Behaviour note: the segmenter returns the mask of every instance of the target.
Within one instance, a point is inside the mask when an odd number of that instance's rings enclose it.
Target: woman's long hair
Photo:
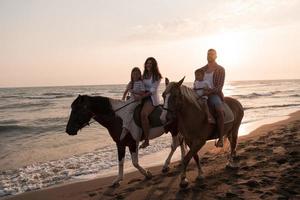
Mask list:
[[[147,58],[144,64],[143,80],[144,79],[148,79],[149,77],[148,70],[146,68],[146,63],[149,61],[151,61],[152,65],[152,72],[153,82],[156,81],[157,81],[162,78],[162,76],[159,70],[157,62],[155,58],[151,57],[150,57],[148,58]]]

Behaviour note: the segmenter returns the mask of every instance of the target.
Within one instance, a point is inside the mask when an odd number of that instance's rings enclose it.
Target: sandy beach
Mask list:
[[[124,180],[119,187],[115,188],[109,187],[114,177],[99,178],[87,181],[72,183],[26,193],[3,199],[17,200],[26,199],[71,199],[88,199],[92,200],[97,199],[300,199],[300,156],[299,152],[300,138],[300,110],[290,115],[290,118],[271,124],[267,124],[260,127],[255,130],[248,135],[240,137],[237,149],[237,158],[239,165],[239,169],[231,169],[225,168],[227,161],[226,157],[227,153],[226,148],[220,150],[213,147],[211,142],[206,145],[199,153],[201,155],[204,174],[204,181],[194,181],[197,174],[195,165],[192,160],[189,166],[187,175],[190,181],[190,186],[186,189],[179,189],[180,172],[178,169],[179,162],[172,163],[170,172],[163,174],[161,172],[162,166],[158,166],[149,168],[154,176],[151,180],[145,180],[141,174],[136,171],[126,174]]]

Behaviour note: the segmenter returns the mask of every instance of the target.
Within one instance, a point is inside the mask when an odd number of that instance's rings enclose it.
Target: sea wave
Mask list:
[[[14,98],[19,98],[22,96],[18,95],[4,95],[0,96],[1,99],[5,99]]]
[[[8,105],[0,106],[0,110],[15,109],[33,108],[42,107],[46,107],[52,104],[50,103],[52,102],[47,102],[43,101],[45,102],[28,102],[24,103],[24,102],[9,104]]]
[[[91,152],[73,156],[68,158],[41,163],[37,163],[16,169],[0,171],[1,180],[0,181],[0,186],[3,185],[4,196],[13,195],[20,193],[39,189],[51,186],[68,180],[77,178],[81,176],[101,173],[102,171],[110,169],[117,166],[117,150],[115,149],[115,145],[108,145]],[[169,147],[170,141],[165,138],[159,138],[159,142],[152,143],[151,149],[141,150],[138,152],[140,157],[156,152],[158,152]],[[125,154],[125,160],[130,160],[130,154]]]
[[[14,124],[18,123],[20,121],[14,120],[2,120],[1,122],[0,120],[0,125]]]
[[[74,97],[75,95],[76,94],[64,93],[44,93],[40,95],[9,95],[4,95],[0,96],[0,99],[54,99],[65,98]]]
[[[294,94],[292,95],[287,96],[289,97],[300,97],[300,95],[298,94]]]
[[[272,105],[264,106],[250,107],[244,107],[244,110],[257,109],[272,108],[278,108],[287,107],[291,107],[300,106],[300,104],[283,104],[281,105]]]
[[[64,95],[67,93],[55,92],[50,92],[46,93],[41,94],[43,95],[49,96],[58,95]]]
[[[67,94],[63,95],[59,95],[49,96],[51,95],[47,96],[28,96],[24,98],[31,99],[56,99],[63,98],[74,97],[74,95],[72,94]]]
[[[31,130],[33,130],[36,128],[34,127],[29,126],[15,125],[0,125],[0,133],[4,133],[18,131],[23,132],[21,133],[27,132]]]
[[[232,95],[232,97],[244,99],[247,98],[251,98],[266,97],[273,96],[273,95],[281,93],[283,91],[271,91],[273,92],[258,93],[254,92],[249,94],[239,95]]]
[[[28,133],[35,134],[43,134],[49,132],[63,132],[65,131],[66,123],[65,121],[61,121],[58,123],[54,123],[50,124],[39,122],[38,123],[36,122],[26,125],[13,124],[5,125],[0,125],[0,134],[3,133],[11,133],[24,134]]]

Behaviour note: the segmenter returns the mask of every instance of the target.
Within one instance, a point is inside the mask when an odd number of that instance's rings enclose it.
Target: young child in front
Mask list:
[[[139,103],[140,105],[141,100],[145,93],[145,89],[144,84],[142,80],[142,77],[140,69],[138,67],[134,67],[131,72],[131,80],[128,84],[121,100],[127,100],[130,104],[122,109],[126,110],[126,114],[122,117],[121,117],[123,121],[123,128],[122,133],[120,137],[120,140],[122,140],[130,130],[131,134],[132,133],[139,131],[139,127],[135,124],[133,119],[134,111],[134,110]],[[126,99],[126,97],[129,92],[130,94],[130,98]]]
[[[207,106],[207,101],[208,97],[204,95],[204,90],[209,88],[212,89],[213,87],[209,81],[203,80],[204,78],[204,70],[200,69],[199,69],[195,71],[195,78],[194,85],[194,89],[199,97],[201,97],[201,98],[204,103],[205,107],[205,111],[208,117],[208,121],[209,123],[213,123],[214,121],[214,119],[209,111],[208,104]]]

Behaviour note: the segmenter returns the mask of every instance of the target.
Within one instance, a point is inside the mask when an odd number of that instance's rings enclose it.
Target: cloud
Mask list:
[[[201,34],[203,30],[203,24],[198,22],[191,19],[186,18],[184,19],[177,19],[169,21],[155,23],[155,24],[142,25],[138,25],[131,28],[130,34],[125,38],[129,40],[129,41],[142,40],[167,40],[165,39],[171,40],[175,39],[184,38],[188,36],[192,36],[201,35]]]
[[[197,14],[193,17],[184,17],[147,24],[141,24],[131,27],[129,34],[125,36],[124,40],[131,42],[137,41],[140,42],[170,41],[174,40],[204,36],[222,31],[238,31],[250,29],[264,29],[276,26],[291,25],[289,24],[299,23],[300,19],[300,15],[298,9],[300,6],[300,1],[295,0],[285,1],[276,1],[272,0],[260,1],[251,1],[237,0],[234,1],[217,4],[214,8]]]

